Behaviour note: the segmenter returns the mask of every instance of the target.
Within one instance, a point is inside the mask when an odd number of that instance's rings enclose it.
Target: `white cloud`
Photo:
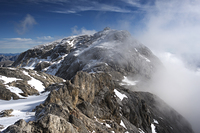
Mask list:
[[[53,40],[54,38],[55,37],[48,36],[44,36],[42,37],[37,37],[38,40]]]
[[[93,34],[97,32],[94,30],[88,30],[84,28],[84,27],[79,30],[77,26],[73,26],[75,27],[71,28],[73,36],[74,35],[93,35]]]
[[[32,41],[32,39],[30,38],[6,38],[6,40],[15,41],[24,41],[22,42],[27,41]]]
[[[148,87],[149,91],[150,91],[156,94],[173,107],[185,117],[192,125],[196,133],[200,132],[199,124],[200,122],[200,108],[198,104],[200,100],[199,93],[200,95],[200,88],[199,90],[200,83],[199,81],[200,77],[199,73],[188,69],[185,64],[179,57],[183,54],[190,55],[194,54],[196,56],[190,56],[191,59],[194,59],[200,56],[200,22],[200,1],[194,0],[186,0],[182,1],[176,0],[170,0],[166,1],[162,0],[156,0],[151,9],[146,8],[146,14],[142,20],[139,22],[143,24],[143,29],[137,30],[135,35],[140,41],[151,49],[156,53],[161,52],[161,54],[157,54],[165,66],[166,70],[159,73],[154,77],[151,87]],[[169,52],[174,54],[162,54],[165,52]]]
[[[183,1],[176,0],[164,1],[160,1],[156,0],[156,5],[152,8],[155,10],[148,11],[148,13],[143,21],[145,25],[145,30],[138,35],[139,39],[143,41],[145,45],[147,45],[152,48],[154,49],[161,50],[169,50],[169,51],[177,54],[188,53],[199,53],[200,45],[200,39],[198,35],[200,34],[200,2],[198,1],[185,0]]]
[[[66,13],[64,14],[76,13],[86,11],[100,11],[111,12],[126,13],[131,13],[131,10],[123,8],[120,7],[120,6],[108,4],[101,3],[93,1],[94,2],[88,1],[87,0],[83,2],[81,1],[78,2],[80,3],[71,3],[71,7],[58,10],[52,12],[59,13]]]
[[[159,53],[158,56],[161,60],[163,63],[165,68],[158,71],[151,80],[152,80],[150,84],[148,84],[148,87],[145,87],[144,90],[147,91],[154,93],[162,99],[180,113],[190,122],[192,126],[195,131],[195,133],[199,133],[200,113],[199,115],[200,109],[199,104],[198,104],[200,100],[199,93],[200,95],[200,88],[199,90],[200,82],[199,83],[200,76],[199,71],[193,71],[186,68],[183,62],[175,55],[168,53]]]
[[[17,24],[16,29],[16,30],[18,34],[23,34],[29,31],[33,26],[37,24],[36,19],[35,21],[34,17],[29,14],[27,14],[25,18],[19,23]]]

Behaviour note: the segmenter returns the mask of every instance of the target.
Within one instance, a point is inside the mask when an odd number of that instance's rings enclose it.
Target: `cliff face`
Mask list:
[[[135,89],[139,90],[140,85],[151,78],[151,77],[162,64],[159,60],[149,49],[132,38],[130,34],[126,31],[120,31],[108,29],[103,30],[91,36],[86,35],[69,37],[47,44],[38,46],[20,54],[18,58],[12,66],[21,68],[0,68],[0,75],[7,77],[16,77],[15,81],[9,82],[2,81],[0,85],[5,94],[10,94],[5,98],[1,98],[8,100],[12,98],[17,99],[21,96],[27,96],[35,94],[40,95],[49,93],[47,98],[39,105],[31,111],[35,112],[34,120],[19,120],[2,132],[4,133],[17,132],[64,133],[114,133],[179,133],[193,133],[191,126],[183,117],[158,97],[151,93],[134,91]],[[33,78],[40,81],[43,85],[43,90],[40,90],[38,87],[28,86],[29,81]],[[12,86],[19,87],[23,93],[17,93],[16,96],[12,93],[8,92],[8,86]],[[21,89],[20,86],[26,86]]]

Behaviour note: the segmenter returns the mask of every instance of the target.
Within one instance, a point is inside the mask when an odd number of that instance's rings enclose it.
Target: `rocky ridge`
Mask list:
[[[25,98],[30,95],[39,95],[39,93],[45,90],[45,88],[52,84],[63,82],[64,80],[58,77],[54,76],[44,73],[31,70],[24,69],[22,68],[6,68],[0,67],[0,99],[4,100],[8,100],[12,99],[16,100],[21,98]]]
[[[111,30],[107,28],[102,31],[98,32],[93,35],[87,36],[89,35],[75,36],[69,37],[50,43],[44,45],[40,45],[26,51],[20,54],[18,59],[13,63],[13,67],[24,67],[45,72],[68,80],[72,78],[78,71],[95,72],[106,72],[112,75],[113,79],[119,80],[123,79],[123,75],[134,77],[150,78],[152,73],[154,73],[159,64],[161,64],[159,60],[148,48],[131,37],[130,33],[126,31]]]
[[[35,112],[36,121],[29,121],[28,123],[23,120],[18,120],[15,124],[8,127],[3,133],[14,132],[37,132],[44,133],[42,132],[69,133],[87,133],[91,132],[104,133],[119,132],[123,133],[127,132],[134,133],[139,133],[143,132],[150,133],[154,131],[158,133],[193,133],[189,123],[184,118],[155,95],[145,92],[134,92],[120,86],[114,82],[109,74],[105,73],[101,73],[89,74],[85,72],[78,72],[71,81],[66,81],[63,85],[53,89],[43,104],[36,107]],[[118,95],[120,94],[125,96],[122,98]]]

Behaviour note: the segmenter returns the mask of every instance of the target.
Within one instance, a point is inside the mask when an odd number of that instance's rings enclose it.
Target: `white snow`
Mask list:
[[[8,89],[12,92],[19,96],[21,98],[26,98],[22,96],[18,93],[23,93],[23,91],[17,87],[16,87],[5,85],[6,87],[6,89]]]
[[[137,84],[137,82],[140,82],[136,80],[137,81],[133,81],[129,80],[125,75],[124,78],[122,81],[123,82],[119,84],[122,85],[133,85],[133,86]]]
[[[3,100],[0,100],[0,112],[4,110],[13,109],[14,111],[10,114],[15,116],[10,117],[1,117],[0,120],[0,124],[4,126],[4,128],[3,130],[7,128],[10,125],[14,124],[17,120],[22,119],[23,119],[28,122],[29,121],[34,119],[35,112],[32,112],[32,111],[35,107],[43,102],[47,97],[49,93],[50,92],[47,92],[37,96],[30,96],[26,98],[28,99],[11,100],[7,101]]]
[[[126,129],[127,129],[125,125],[121,119],[120,125],[124,127]]]
[[[4,82],[4,84],[6,84],[10,82],[12,82],[17,80],[21,80],[23,79],[19,79],[11,77],[7,77],[0,75],[0,80],[3,80]]]
[[[29,72],[23,71],[23,73],[31,78],[32,79],[28,81],[28,84],[35,88],[37,90],[39,91],[37,92],[40,92],[44,91],[45,87],[44,87],[42,82],[32,77],[27,73]]]
[[[119,97],[122,102],[123,98],[128,98],[126,95],[121,93],[115,89],[114,90],[114,91],[117,96],[118,97]]]
[[[151,62],[149,59],[144,56],[140,54],[138,55],[147,61],[147,62]]]
[[[139,129],[139,133],[146,133],[141,129],[139,127],[138,131]]]
[[[107,127],[111,128],[111,126],[109,124],[105,123]]]
[[[153,120],[155,124],[159,124],[157,120],[153,119]]]
[[[156,128],[154,124],[151,124],[152,133],[157,133],[155,129]]]

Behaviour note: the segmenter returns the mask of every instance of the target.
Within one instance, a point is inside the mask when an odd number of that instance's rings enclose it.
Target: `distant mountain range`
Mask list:
[[[11,66],[12,64],[17,58],[19,54],[20,53],[11,54],[13,53],[0,53],[0,66],[3,67]]]

